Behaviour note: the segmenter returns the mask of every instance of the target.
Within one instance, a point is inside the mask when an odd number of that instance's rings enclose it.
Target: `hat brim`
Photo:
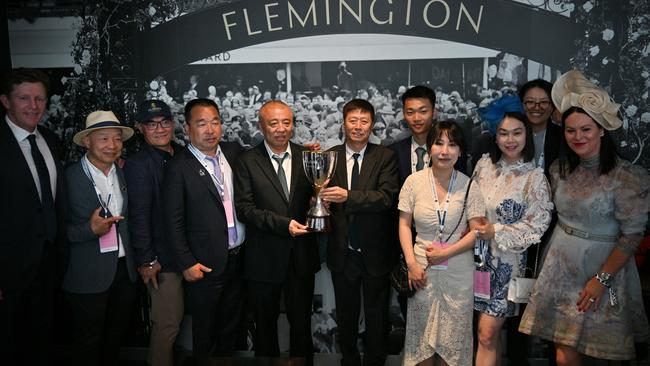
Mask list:
[[[578,70],[572,70],[561,75],[553,85],[551,93],[551,98],[556,108],[562,113],[572,107],[577,107],[581,108],[598,124],[605,129],[610,131],[615,130],[621,127],[624,124],[618,116],[618,111],[619,105],[613,101],[607,92],[590,81]],[[601,113],[593,111],[580,103],[579,98],[580,93],[585,93],[589,89],[598,91],[604,95],[605,107]]]
[[[86,136],[95,131],[104,129],[115,128],[120,129],[122,134],[122,141],[126,141],[131,138],[134,134],[134,130],[132,128],[125,126],[104,126],[100,127],[91,128],[80,131],[73,136],[73,142],[77,145],[82,147],[86,147],[83,140]]]

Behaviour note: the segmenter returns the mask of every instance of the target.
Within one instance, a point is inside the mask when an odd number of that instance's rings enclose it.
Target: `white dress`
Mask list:
[[[471,366],[473,355],[472,321],[473,309],[473,252],[469,250],[449,259],[447,270],[426,269],[427,285],[408,300],[403,366],[414,365],[436,354],[440,356],[451,366]],[[428,267],[425,249],[437,238],[439,227],[430,176],[431,170],[425,169],[408,176],[400,193],[398,207],[400,211],[412,214],[417,234],[414,247],[416,261],[424,268]],[[467,219],[484,215],[485,209],[478,185],[472,184],[469,192],[466,209],[462,216],[463,204],[469,178],[459,172],[450,197],[450,203],[443,232],[443,239],[447,238],[460,219],[460,223],[447,242],[452,243],[458,241],[467,228]],[[444,201],[439,205],[444,207]]]
[[[549,184],[541,168],[536,168],[532,162],[524,163],[523,160],[510,164],[501,159],[494,165],[487,153],[477,163],[474,175],[484,197],[488,220],[494,225],[495,235],[490,242],[485,260],[487,269],[490,273],[490,299],[475,298],[474,310],[496,317],[509,317],[518,315],[519,310],[518,305],[507,300],[508,285],[512,277],[525,276],[526,262],[526,251],[529,246],[538,243],[550,224],[553,205],[550,198]]]

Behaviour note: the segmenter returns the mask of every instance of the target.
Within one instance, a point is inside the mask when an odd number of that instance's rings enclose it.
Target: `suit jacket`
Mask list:
[[[399,248],[395,241],[395,226],[393,210],[399,189],[399,181],[397,160],[393,151],[382,146],[369,143],[364,154],[359,177],[358,189],[349,191],[347,201],[343,203],[331,203],[330,208],[333,221],[333,229],[329,236],[327,252],[327,259],[328,267],[334,272],[339,272],[343,270],[348,252],[348,227],[351,223],[359,228],[360,232],[362,256],[367,270],[372,276],[378,276],[386,274],[393,269],[398,257]],[[345,144],[335,146],[330,150],[338,152],[338,159],[335,173],[329,185],[331,187],[338,186],[347,189],[348,185]]]
[[[77,162],[66,169],[66,173],[69,208],[67,216],[67,226],[70,249],[70,260],[63,282],[63,289],[69,292],[81,294],[89,294],[100,293],[108,290],[112,283],[117,269],[118,251],[100,253],[99,244],[99,238],[91,231],[90,218],[94,211],[101,206],[94,187],[92,183],[83,170],[81,162]],[[135,281],[137,277],[133,255],[133,250],[130,244],[128,228],[128,195],[122,170],[116,166],[119,184],[123,197],[123,207],[122,214],[125,218],[116,224],[126,256],[127,269],[131,280]]]
[[[46,228],[37,188],[20,147],[3,116],[0,116],[0,189],[0,203],[4,209],[0,210],[0,285],[0,289],[25,289],[36,276],[41,264],[46,242]],[[65,217],[66,198],[64,173],[61,162],[60,142],[56,136],[44,127],[38,126],[38,130],[45,140],[54,159],[57,172],[57,189],[54,203],[57,219],[57,236],[54,244],[57,248],[59,269],[65,268],[67,259]]]
[[[163,231],[164,224],[163,219],[162,195],[161,190],[164,176],[165,162],[162,151],[148,144],[143,143],[140,151],[128,158],[124,166],[124,172],[128,190],[130,194],[129,205],[129,224],[131,244],[134,249],[134,256],[136,265],[141,265],[157,257],[163,272],[175,272],[180,270],[169,245],[162,244],[168,238]],[[171,145],[177,153],[182,149],[179,145]]]
[[[305,175],[302,160],[303,147],[290,142],[291,156],[291,181],[289,201],[286,199],[274,168],[268,154],[264,142],[242,154],[235,176],[235,201],[237,214],[241,221],[246,224],[247,236],[244,264],[246,279],[263,282],[282,283],[286,278],[291,254],[298,273],[313,274],[321,268],[315,234],[308,234],[292,238],[287,229],[292,218],[304,225],[313,190]]]
[[[168,239],[163,243],[168,246],[177,263],[178,270],[184,270],[194,265],[198,262],[212,269],[214,275],[220,275],[226,267],[228,256],[228,232],[226,214],[220,195],[210,175],[189,149],[184,149],[175,155],[166,168],[162,191],[163,195],[164,219],[164,232]],[[238,143],[221,142],[220,147],[234,173],[237,159],[241,151],[241,147]]]

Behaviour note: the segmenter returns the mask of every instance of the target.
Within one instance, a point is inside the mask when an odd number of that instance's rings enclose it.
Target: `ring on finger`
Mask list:
[[[590,298],[587,300],[591,303],[594,303],[595,301],[595,299],[594,298]]]

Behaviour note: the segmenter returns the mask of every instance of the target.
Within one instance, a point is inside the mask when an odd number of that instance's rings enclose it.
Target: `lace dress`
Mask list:
[[[408,300],[408,306],[403,364],[407,366],[416,364],[436,354],[440,356],[451,366],[468,366],[472,365],[473,265],[473,252],[469,250],[449,259],[447,270],[426,269],[427,285]],[[398,207],[400,211],[413,214],[413,220],[417,234],[414,247],[415,257],[417,261],[423,268],[427,268],[426,249],[437,237],[439,228],[430,175],[431,169],[425,169],[408,176],[400,193]],[[453,243],[459,240],[466,231],[468,218],[483,216],[485,209],[478,185],[472,184],[469,191],[465,213],[460,218],[469,178],[459,172],[450,197],[450,202],[442,237],[446,239],[459,221],[460,223],[448,242]]]
[[[475,171],[475,180],[479,185],[484,196],[488,220],[494,225],[495,235],[488,247],[485,260],[485,266],[490,275],[490,299],[475,298],[474,310],[496,317],[510,317],[518,315],[519,305],[506,300],[510,278],[524,276],[527,262],[526,250],[529,246],[539,243],[551,220],[551,212],[553,205],[550,200],[549,186],[541,168],[536,168],[532,162],[526,163],[522,161],[510,164],[501,159],[495,165],[486,153],[478,162]]]
[[[601,359],[620,360],[633,359],[635,355],[634,343],[648,340],[649,332],[647,319],[643,305],[639,276],[632,257],[640,242],[647,220],[650,203],[650,180],[644,170],[625,161],[619,161],[618,166],[606,175],[599,175],[597,159],[583,162],[565,179],[560,179],[558,165],[552,165],[550,173],[554,199],[558,212],[558,222],[550,239],[545,261],[520,324],[520,331],[560,344],[576,348],[580,353]],[[578,294],[589,280],[598,273],[614,247],[631,255],[629,261],[609,281],[618,298],[618,304],[612,307],[607,290],[603,295],[597,311],[579,312],[577,306]],[[612,237],[610,241],[588,239],[567,234],[559,223],[595,235]]]

